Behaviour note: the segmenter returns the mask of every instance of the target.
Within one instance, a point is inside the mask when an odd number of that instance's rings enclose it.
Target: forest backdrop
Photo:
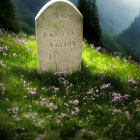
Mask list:
[[[124,0],[123,2],[119,0],[118,1],[116,0],[112,2],[111,0],[106,0],[106,3],[102,0],[78,0],[69,0],[72,2],[77,6],[84,16],[86,22],[83,24],[85,25],[84,34],[85,38],[90,42],[88,43],[93,43],[97,46],[101,45],[104,48],[108,50],[106,51],[112,52],[117,51],[122,53],[122,55],[126,56],[130,56],[134,59],[139,61],[140,59],[140,42],[139,38],[140,34],[140,2],[137,1],[139,0]],[[19,3],[19,0],[11,0],[12,1],[15,6],[17,15],[18,15],[19,20],[21,28],[22,31],[28,34],[34,34],[35,32],[35,17],[38,12],[45,3],[49,1],[50,0],[40,0],[42,1],[36,0],[21,0]],[[16,30],[19,30],[19,27],[18,23],[14,21],[15,22],[15,26],[18,27]],[[11,15],[6,12],[10,11],[5,8],[6,14]],[[84,4],[80,8],[80,2]],[[5,0],[7,1],[1,2],[2,3],[3,3],[10,0]],[[14,14],[15,18],[16,19],[17,18]],[[10,15],[8,18],[10,19]]]

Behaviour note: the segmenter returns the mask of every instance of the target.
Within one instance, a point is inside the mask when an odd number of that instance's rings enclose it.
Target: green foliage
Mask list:
[[[0,26],[2,26],[4,28],[10,30],[8,31],[13,31],[17,33],[20,31],[20,27],[17,16],[15,12],[15,8],[13,4],[12,5],[11,0],[0,0]]]
[[[35,17],[37,13],[38,13],[40,9],[48,0],[44,0],[40,1],[36,0],[21,0],[19,3],[19,0],[12,0],[12,1],[16,7],[16,10],[19,16],[22,30],[23,31],[28,34],[32,34],[32,33],[34,34],[35,30],[34,32],[35,28]]]
[[[78,7],[83,16],[84,22],[83,29],[84,27],[84,36],[90,43],[94,43],[97,47],[97,45],[101,45],[102,44],[101,37],[101,31],[99,23],[99,19],[97,11],[96,2],[95,0],[79,0],[79,2]]]
[[[127,44],[127,46],[130,46],[126,48],[129,53],[133,52],[133,56],[138,57],[140,61],[140,38],[139,40],[140,32],[140,15],[136,18],[135,19],[133,23],[132,23],[130,27],[121,33],[118,38],[119,42],[124,43],[122,44]]]
[[[103,48],[104,48],[109,52],[121,52],[123,56],[127,56],[127,55],[123,49],[122,45],[121,47],[120,45],[117,41],[116,38],[111,36],[112,35],[107,34],[103,34],[102,41],[103,39]]]
[[[19,4],[19,1],[17,0],[12,0],[16,7],[17,12],[19,15],[19,17],[21,21],[26,23],[27,25],[28,23],[28,26],[34,27],[34,18],[35,16],[33,12],[32,13],[32,9],[34,9],[33,7],[31,10],[30,5],[26,5],[26,2],[22,0]],[[32,3],[34,3],[33,1]]]
[[[40,0],[42,1],[36,0],[21,0],[19,3],[19,0],[12,0],[12,1],[16,7],[16,10],[18,14],[20,19],[21,29],[24,32],[28,34],[34,34],[35,32],[35,17],[44,4],[50,0]]]
[[[122,47],[126,54],[126,56],[131,56],[133,60],[138,61],[140,61],[139,57],[137,56],[134,49],[129,43],[124,41],[122,38],[118,37],[117,36],[116,40],[121,47],[122,45]],[[137,53],[138,53],[138,52],[137,51]]]
[[[70,75],[59,73],[52,74],[47,72],[42,74],[37,74],[37,66],[36,43],[35,36],[30,36],[23,34],[16,35],[12,33],[5,32],[0,30],[0,139],[5,140],[30,140],[34,139],[55,140],[69,139],[74,140],[81,140],[85,139],[90,140],[95,140],[100,139],[104,140],[115,139],[139,139],[140,135],[140,126],[139,122],[140,118],[140,99],[139,95],[140,91],[140,64],[130,59],[124,58],[118,54],[114,55],[103,53],[102,48],[94,48],[83,42],[82,55],[82,72],[76,72]]]
[[[20,24],[21,24],[21,28],[23,32],[29,34],[27,35],[31,35],[35,34],[35,32],[33,28],[26,23],[21,21]]]
[[[133,48],[129,45],[130,44],[124,41],[124,40],[117,36],[114,37],[108,34],[103,34],[102,38],[103,44],[103,48],[105,48],[108,52],[112,53],[114,52],[118,52],[122,54],[122,56],[131,57],[132,57],[132,59],[139,62],[139,60],[137,56],[136,56],[134,51]]]

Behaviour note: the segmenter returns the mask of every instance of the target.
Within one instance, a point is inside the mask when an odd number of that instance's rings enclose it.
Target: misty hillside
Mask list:
[[[139,49],[139,40],[137,36],[139,36],[140,31],[137,29],[139,26],[139,18],[136,18],[135,22],[133,23],[129,29],[124,31],[119,37],[120,38],[115,38],[111,36],[107,35],[108,34],[115,34],[119,30],[120,32],[120,25],[124,23],[121,19],[125,16],[125,14],[119,19],[114,17],[116,17],[115,15],[113,18],[113,13],[111,13],[114,12],[117,13],[117,11],[115,8],[113,12],[113,7],[112,7],[111,12],[107,12],[106,9],[114,5],[112,5],[112,2],[108,1],[107,2],[104,6],[103,8],[101,1],[101,0],[97,1],[96,2],[99,14],[100,23],[103,33],[105,33],[103,36],[103,47],[109,51],[109,52],[113,52],[114,51],[120,52],[125,56],[133,56],[133,59],[135,59],[135,56],[139,57],[139,53],[134,53],[136,52],[140,52]],[[21,0],[19,4],[19,0],[12,0],[12,1],[16,7],[17,14],[19,15],[21,27],[24,32],[28,34],[33,34],[35,33],[34,29],[35,25],[35,17],[44,4],[50,0],[40,0],[42,1],[34,0]],[[78,0],[69,0],[72,2],[77,6]],[[131,24],[130,19],[131,18],[126,17],[125,17],[125,19],[128,18],[128,19]],[[132,14],[134,17],[134,13],[132,11],[131,19],[132,21]],[[123,23],[119,23],[120,19]],[[135,28],[133,31],[133,26],[135,26]],[[125,28],[121,28],[122,29],[121,30]],[[108,17],[107,15],[108,13]],[[119,39],[119,43],[118,41]]]
[[[126,0],[123,2],[120,0],[113,0],[115,1],[110,0],[106,0],[105,4],[104,1],[105,0],[96,0],[96,2],[98,10],[100,22],[101,27],[104,33],[108,33],[112,35],[116,35],[118,34],[129,27],[132,22],[137,15],[140,10],[140,6],[136,6],[136,5],[140,5],[138,1],[135,0],[135,1],[130,0],[130,2],[127,2]],[[34,17],[35,17],[37,13],[44,4],[50,0],[20,0],[20,3],[19,0],[12,0],[16,7],[18,15],[19,15],[20,19],[22,22],[22,28],[26,33],[30,33],[34,32]],[[70,1],[77,6],[79,0],[68,0]]]
[[[138,0],[96,0],[97,5],[99,14],[100,21],[102,29],[104,33],[108,33],[112,35],[117,35],[121,33],[122,31],[127,29],[138,15],[140,11],[140,1]]]
[[[140,116],[139,112],[140,108],[140,63],[137,63],[131,59],[127,59],[119,53],[114,52],[112,55],[105,53],[105,50],[100,47],[95,48],[93,44],[90,45],[84,42],[82,48],[82,68],[81,72],[76,72],[70,75],[65,72],[48,73],[46,70],[44,74],[37,74],[37,60],[36,41],[35,36],[29,36],[25,34],[17,34],[6,32],[0,29],[0,140],[123,140],[139,140],[140,136]]]
[[[35,23],[34,18],[35,20],[35,16],[37,13],[39,8],[40,10],[41,6],[47,1],[43,1],[27,0],[21,0],[19,3],[19,0],[12,0],[12,1],[14,4],[16,8],[16,10],[20,20],[22,30],[27,33],[30,34],[34,33],[34,29]]]
[[[12,1],[14,4],[16,8],[16,10],[20,20],[22,30],[27,33],[29,34],[33,34],[34,32],[35,21],[35,17],[44,4],[50,0],[20,0],[20,3],[19,0],[12,0]],[[72,1],[75,5],[76,3],[76,1],[75,0],[71,0],[71,3]]]
[[[132,47],[136,56],[140,58],[140,13],[139,16],[137,18],[136,17],[134,21],[128,29],[123,32],[119,35],[119,39],[124,41],[124,42]]]

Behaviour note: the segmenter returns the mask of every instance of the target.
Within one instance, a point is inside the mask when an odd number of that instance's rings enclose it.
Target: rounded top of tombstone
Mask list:
[[[48,2],[41,8],[41,9],[38,13],[35,18],[35,20],[37,20],[39,16],[43,13],[43,11],[51,5],[58,2],[62,2],[66,3],[70,5],[78,12],[81,17],[83,17],[79,10],[78,10],[74,4],[67,0],[52,0]]]

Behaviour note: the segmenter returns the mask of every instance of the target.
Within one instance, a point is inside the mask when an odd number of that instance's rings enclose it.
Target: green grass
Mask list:
[[[83,50],[82,71],[74,73],[71,75],[65,75],[46,73],[40,75],[37,73],[36,40],[29,36],[22,34],[17,35],[9,33],[0,30],[0,139],[3,140],[39,140],[91,140],[102,139],[100,140],[119,139],[128,139],[132,140],[139,139],[140,135],[140,64],[130,59],[123,58],[118,53],[111,54],[105,53],[103,49],[97,48],[93,48],[85,42],[83,45]]]

